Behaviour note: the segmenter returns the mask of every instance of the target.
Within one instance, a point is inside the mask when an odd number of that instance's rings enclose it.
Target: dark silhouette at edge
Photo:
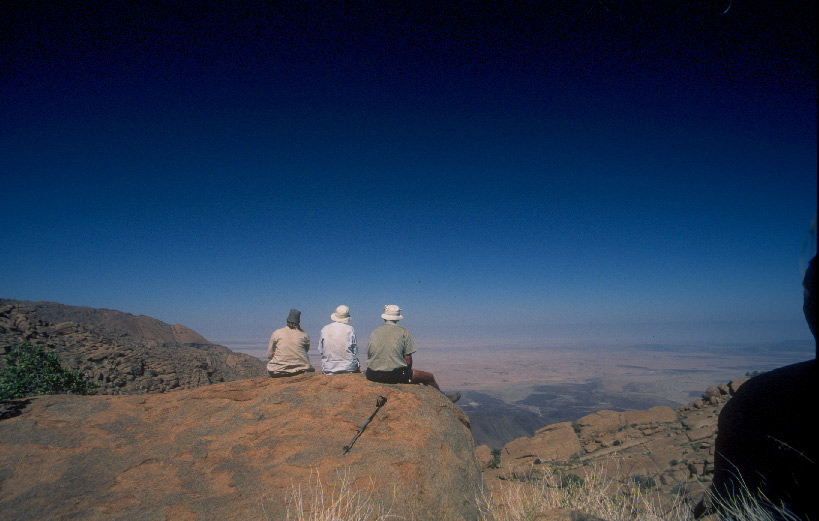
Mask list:
[[[697,518],[720,509],[720,501],[730,502],[747,490],[764,506],[774,509],[783,507],[801,519],[816,519],[818,457],[816,447],[817,435],[809,420],[816,406],[816,358],[807,361],[779,368],[752,378],[740,387],[735,396],[725,405],[718,418],[718,433],[715,445],[715,473],[709,494],[694,510]],[[810,262],[803,281],[804,295],[803,312],[816,342],[816,303],[815,280],[816,256]]]

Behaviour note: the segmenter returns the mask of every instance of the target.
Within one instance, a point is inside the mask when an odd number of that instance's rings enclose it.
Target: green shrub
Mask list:
[[[640,489],[645,490],[656,488],[656,481],[651,476],[645,475],[637,475],[630,478]]]
[[[584,486],[585,482],[583,478],[575,474],[569,473],[571,474],[560,475],[560,488],[581,488]]]
[[[672,488],[670,492],[674,495],[684,496],[688,493],[688,489],[686,485],[684,484],[677,484],[672,487]]]
[[[87,380],[80,371],[67,369],[61,363],[57,355],[44,349],[40,346],[33,346],[29,343],[22,343],[19,347],[12,349],[5,358],[6,366],[0,369],[0,399],[13,399],[36,395],[53,394],[75,394],[86,395],[95,394],[99,387],[97,383]]]

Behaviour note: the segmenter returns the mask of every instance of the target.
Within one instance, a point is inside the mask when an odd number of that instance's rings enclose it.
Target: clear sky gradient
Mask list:
[[[303,311],[303,326],[315,337],[337,304],[349,304],[360,337],[367,338],[385,304],[399,304],[420,346],[626,342],[752,342],[811,338],[801,312],[800,257],[816,208],[816,12],[812,2],[634,2],[583,0],[521,3],[441,2],[439,7],[403,7],[386,3],[245,3],[210,9],[113,2],[105,7],[12,1],[0,10],[0,151],[2,176],[0,242],[0,296],[117,309],[186,325],[211,339],[266,339],[294,306]]]

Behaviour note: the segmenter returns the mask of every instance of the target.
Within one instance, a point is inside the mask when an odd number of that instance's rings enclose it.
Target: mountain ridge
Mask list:
[[[165,343],[177,343],[208,344],[212,343],[195,331],[181,324],[170,325],[155,318],[144,315],[136,315],[126,312],[105,308],[96,308],[63,304],[49,301],[30,301],[7,299],[0,299],[0,305],[13,304],[25,306],[31,309],[40,317],[54,324],[65,322],[76,322],[84,325],[89,328],[114,337],[122,337],[129,336],[137,338],[147,345],[159,345]]]
[[[162,392],[233,380],[266,375],[264,362],[249,355],[234,352],[223,346],[211,343],[194,331],[182,325],[173,326],[150,317],[134,315],[114,310],[72,306],[50,302],[36,302],[0,299],[0,366],[2,366],[4,355],[25,341],[55,352],[68,368],[81,371],[85,376],[100,385],[100,394],[138,394]]]

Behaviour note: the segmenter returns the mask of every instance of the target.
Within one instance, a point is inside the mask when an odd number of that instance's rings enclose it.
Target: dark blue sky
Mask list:
[[[624,2],[597,0],[547,3],[442,2],[446,7],[407,7],[364,4],[258,3],[219,7],[112,4],[104,7],[13,2],[2,8],[0,138],[3,167],[0,296],[112,308],[188,325],[211,339],[265,338],[293,306],[302,309],[307,332],[316,335],[337,304],[349,304],[362,337],[368,336],[385,303],[403,306],[407,325],[425,345],[583,341],[717,342],[809,338],[801,313],[799,257],[816,209],[816,11],[810,2]]]

